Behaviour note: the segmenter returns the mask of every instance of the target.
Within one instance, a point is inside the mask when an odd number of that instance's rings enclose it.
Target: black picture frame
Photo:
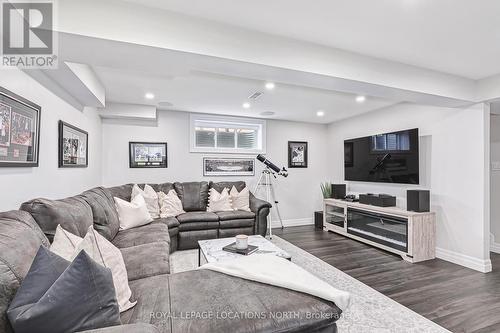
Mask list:
[[[132,142],[129,142],[129,168],[168,168],[168,147],[167,142],[141,142],[136,141]],[[156,157],[151,155],[150,151],[158,151],[158,149],[162,149],[161,152],[160,161],[158,156],[158,152],[155,153]],[[142,154],[138,154],[139,151]]]
[[[308,142],[302,141],[288,141],[288,168],[308,168]]]
[[[58,164],[59,168],[84,168],[88,167],[88,132],[85,131],[75,126],[60,120],[58,128],[59,137],[58,142]]]
[[[40,133],[41,113],[41,107],[34,103],[0,86],[0,167],[39,167],[39,161]]]
[[[244,158],[242,157],[234,158],[205,157],[203,159],[203,177],[232,176],[237,176],[242,177],[255,176],[255,158]],[[238,166],[240,163],[240,169],[236,169]],[[226,170],[223,169],[226,167]]]

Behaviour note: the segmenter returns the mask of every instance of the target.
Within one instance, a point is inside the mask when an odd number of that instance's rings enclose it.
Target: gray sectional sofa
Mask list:
[[[210,186],[218,189],[235,186],[240,190],[245,186],[245,182],[223,183],[192,182],[188,183],[168,183],[152,185],[157,191],[176,190],[187,213],[176,218],[156,219],[153,223],[133,229],[120,231],[117,213],[114,207],[114,196],[130,200],[132,184],[109,188],[99,187],[86,191],[79,195],[61,200],[35,199],[21,205],[21,210],[0,213],[0,332],[12,333],[5,311],[27,273],[39,246],[49,246],[59,223],[67,230],[82,237],[90,225],[121,250],[127,269],[132,298],[138,302],[135,307],[121,314],[122,326],[94,330],[93,332],[163,332],[174,333],[197,332],[336,332],[336,321],[342,312],[335,304],[312,296],[289,290],[246,280],[207,270],[199,270],[170,274],[169,257],[174,250],[197,248],[197,240],[233,236],[240,233],[265,235],[270,204],[251,196],[251,212],[207,213],[206,208]]]

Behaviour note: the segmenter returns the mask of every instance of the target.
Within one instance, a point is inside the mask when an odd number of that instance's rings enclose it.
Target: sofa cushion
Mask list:
[[[220,221],[220,228],[223,229],[234,228],[253,227],[256,220],[252,219],[236,219],[234,220],[230,220]]]
[[[93,217],[92,209],[83,196],[78,195],[59,200],[52,200],[40,198],[29,201],[22,204],[20,209],[29,212],[33,217],[51,242],[56,232],[56,228],[59,224],[66,230],[80,237],[84,237],[89,226],[93,225]]]
[[[184,214],[177,216],[177,220],[179,221],[182,226],[183,223],[200,222],[216,222],[220,221],[218,215],[212,212],[200,211],[194,211],[192,212],[188,212]]]
[[[130,281],[162,274],[167,274],[170,272],[169,261],[169,244],[165,242],[156,242],[154,243],[145,244],[119,249],[121,250],[127,271],[128,277]]]
[[[116,186],[107,188],[113,198],[116,197],[126,201],[130,201],[131,199],[132,190],[133,184],[123,184],[125,185]]]
[[[232,211],[216,212],[215,214],[219,217],[220,221],[234,220],[241,219],[254,219],[255,217],[255,213],[241,210],[236,210],[238,211]]]
[[[135,307],[125,312],[121,313],[121,320],[123,324],[146,323],[152,324],[159,328],[159,332],[165,333],[170,332],[170,293],[168,279],[168,275],[159,275],[136,280],[130,282],[130,287],[132,291],[132,298],[138,302]],[[191,288],[187,284],[184,288]]]
[[[117,212],[115,208],[114,200],[109,190],[103,187],[97,187],[90,190],[83,192],[82,195],[92,208],[94,229],[104,236],[106,239],[111,240],[115,237],[119,229],[120,224]]]
[[[332,325],[340,317],[341,311],[335,304],[309,295],[287,289],[264,284],[206,270],[195,270],[182,273],[169,275],[171,313],[177,313],[187,311],[198,313],[260,313],[264,310],[268,317],[262,318],[240,316],[228,317],[216,316],[203,320],[192,320],[178,316],[172,318],[172,331],[181,333],[190,332],[313,332],[326,326]],[[294,316],[269,316],[269,314],[289,313],[294,311]]]
[[[51,244],[31,215],[24,211],[9,211],[0,213],[0,315],[0,332],[12,333],[12,330],[7,318],[6,311],[20,285],[30,268],[32,261],[41,245],[47,247]],[[19,244],[22,240],[22,245]]]
[[[180,224],[180,222],[174,217],[170,217],[168,218],[164,218],[154,219],[152,223],[153,224],[158,223],[167,225],[169,229],[175,228],[179,226]]]
[[[163,192],[166,194],[171,190],[175,190],[174,185],[173,183],[162,183],[158,184],[151,184],[152,187],[158,192]]]
[[[113,240],[112,244],[119,248],[124,248],[131,247],[139,245],[152,243],[157,242],[163,242],[170,243],[170,239],[167,225],[162,223],[156,223],[154,224],[150,224],[135,228],[131,229],[123,230],[119,231]]]
[[[14,330],[19,333],[26,332],[55,333],[74,332],[116,325],[121,323],[111,271],[92,260],[86,252],[82,250],[72,263],[52,253],[41,245],[39,250],[27,275],[8,309],[8,316]]]
[[[210,182],[209,186],[210,188],[214,188],[216,190],[220,193],[224,188],[226,188],[230,191],[234,185],[238,191],[239,192],[245,188],[247,184],[243,181],[237,181],[235,182]]]
[[[183,208],[186,212],[197,211],[206,211],[208,199],[208,193],[209,187],[207,182],[201,181],[203,182],[186,182],[182,183],[176,182],[174,185],[176,191],[183,204]]]

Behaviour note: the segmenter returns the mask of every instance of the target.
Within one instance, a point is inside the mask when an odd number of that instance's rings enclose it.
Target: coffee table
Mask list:
[[[234,236],[229,238],[223,238],[207,240],[202,240],[198,241],[199,247],[198,254],[198,265],[200,266],[205,263],[209,263],[230,260],[242,257],[243,255],[226,251],[222,248],[236,241]],[[249,236],[248,243],[250,245],[258,246],[258,250],[250,255],[257,254],[272,253],[280,257],[291,260],[291,256],[285,251],[281,249],[262,236],[258,235]]]

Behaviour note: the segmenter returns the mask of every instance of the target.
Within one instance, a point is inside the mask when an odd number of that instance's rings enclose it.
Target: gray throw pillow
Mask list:
[[[72,263],[60,257],[41,246],[38,251],[30,268],[7,311],[8,318],[13,328],[16,333],[32,332],[45,333],[73,332],[117,325],[121,324],[114,286],[111,271],[95,262],[82,250]]]

